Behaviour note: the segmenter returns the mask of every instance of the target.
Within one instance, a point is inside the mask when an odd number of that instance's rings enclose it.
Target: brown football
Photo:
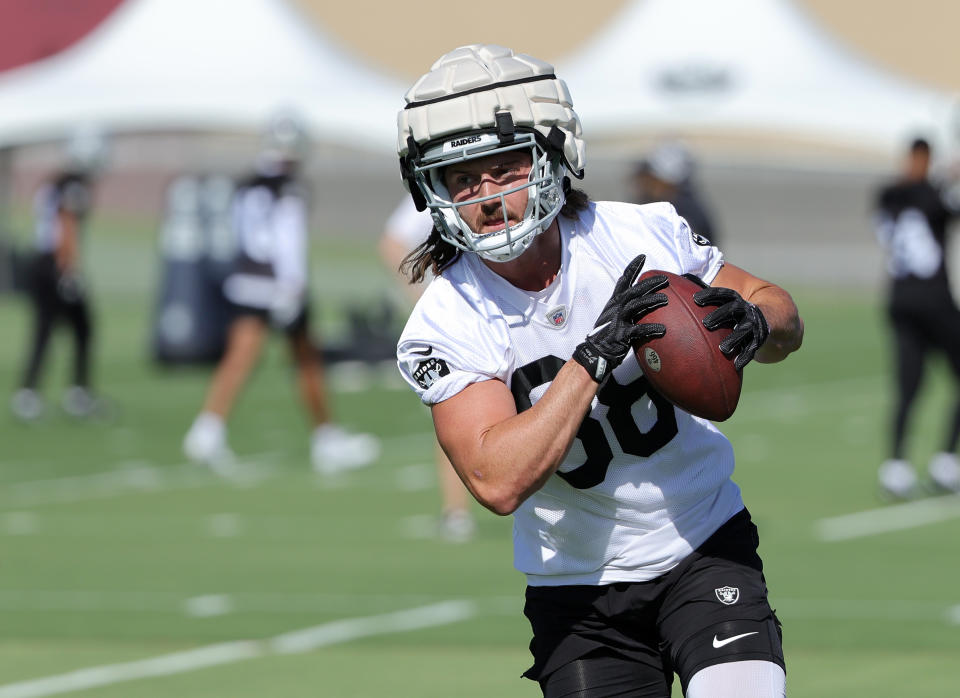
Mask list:
[[[666,328],[665,336],[634,345],[634,351],[650,385],[674,405],[696,416],[715,421],[727,420],[737,407],[742,385],[742,373],[734,369],[733,361],[722,354],[718,346],[730,332],[732,328],[720,328],[714,331],[708,331],[701,321],[718,306],[699,307],[692,296],[703,287],[688,278],[664,271],[650,270],[641,275],[641,279],[662,273],[668,277],[669,285],[660,291],[668,297],[668,304],[654,310],[643,317],[639,322],[663,324]]]

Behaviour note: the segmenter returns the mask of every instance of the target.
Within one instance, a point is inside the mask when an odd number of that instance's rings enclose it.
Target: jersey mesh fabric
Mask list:
[[[591,584],[651,580],[672,568],[743,506],[737,486],[730,479],[734,464],[731,445],[712,423],[674,408],[658,396],[647,395],[641,367],[631,353],[601,389],[563,465],[514,514],[514,563],[532,585]],[[412,313],[398,345],[398,364],[404,377],[427,405],[448,399],[473,382],[497,378],[513,390],[520,411],[535,403],[594,323],[626,264],[641,251],[648,256],[645,268],[696,274],[709,283],[723,264],[719,249],[696,243],[686,223],[669,204],[634,205],[599,201],[583,211],[575,222],[559,217],[563,246],[561,270],[553,284],[536,294],[513,287],[472,255],[465,255],[429,287]],[[430,381],[421,379],[425,368],[435,369]]]

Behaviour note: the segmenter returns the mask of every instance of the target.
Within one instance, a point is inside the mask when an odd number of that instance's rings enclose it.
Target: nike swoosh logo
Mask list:
[[[759,631],[754,631],[730,637],[720,641],[716,635],[714,635],[712,644],[714,648],[721,648],[731,643],[748,636],[758,634]]]
[[[433,350],[433,346],[429,346],[425,349],[419,350],[410,349],[410,353],[424,356],[429,356]]]

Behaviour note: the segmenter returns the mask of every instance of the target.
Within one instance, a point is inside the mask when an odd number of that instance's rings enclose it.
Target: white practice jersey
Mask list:
[[[399,203],[387,220],[385,226],[385,235],[401,243],[403,247],[409,250],[413,250],[425,241],[432,231],[434,226],[433,219],[428,211],[418,211],[411,197],[406,195]]]
[[[251,307],[268,308],[275,304],[279,296],[303,297],[306,292],[308,272],[308,224],[306,203],[294,186],[288,185],[274,189],[261,182],[239,187],[233,199],[233,224],[236,231],[239,256],[236,272],[229,276],[224,285],[224,293],[230,301]]]
[[[35,228],[35,247],[39,252],[50,253],[55,252],[60,245],[62,233],[61,229],[60,214],[65,212],[74,216],[78,223],[82,222],[89,212],[91,204],[91,193],[90,186],[84,177],[67,173],[60,176],[42,186],[37,192],[34,198]]]
[[[650,395],[640,366],[632,352],[600,389],[559,471],[514,512],[514,563],[532,585],[602,584],[653,579],[669,571],[743,506],[738,487],[731,480],[735,459],[729,441],[712,423],[675,408],[658,395]],[[398,344],[398,362],[402,375],[427,405],[442,402],[479,380],[501,380],[512,390],[519,413],[534,404],[591,329],[628,262],[642,252],[648,257],[644,269],[695,274],[709,284],[724,263],[721,252],[693,232],[669,203],[637,205],[611,202],[590,203],[575,222],[558,216],[563,252],[560,272],[550,287],[535,293],[518,289],[490,270],[475,255],[465,254],[431,284],[413,311]]]

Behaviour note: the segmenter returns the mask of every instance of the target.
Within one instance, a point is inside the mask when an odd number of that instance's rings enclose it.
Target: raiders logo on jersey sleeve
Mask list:
[[[448,366],[444,360],[435,356],[426,360],[419,362],[412,375],[415,381],[425,390],[429,389],[439,378],[450,373]]]
[[[706,237],[700,234],[695,232],[691,229],[691,235],[694,242],[699,246],[709,246],[713,243]]]

